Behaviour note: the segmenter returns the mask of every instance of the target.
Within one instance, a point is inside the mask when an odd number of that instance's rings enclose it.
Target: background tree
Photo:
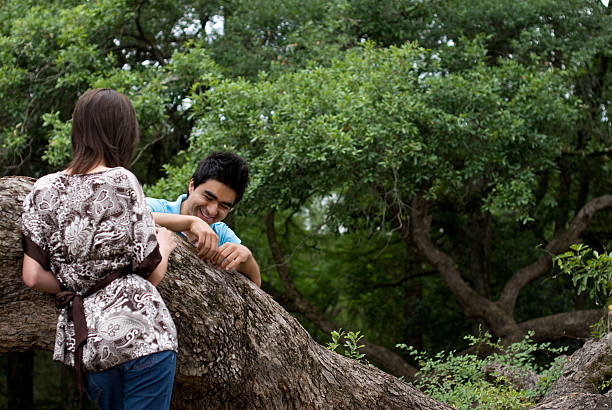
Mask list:
[[[299,209],[306,201],[319,197],[318,206],[335,222],[331,230],[365,230],[358,224],[371,215],[380,218],[372,222],[374,230],[389,227],[402,238],[407,248],[438,270],[469,316],[482,320],[500,337],[521,338],[523,332],[513,320],[517,295],[526,284],[547,272],[551,266],[551,254],[564,249],[583,232],[595,211],[611,206],[607,197],[589,204],[564,236],[552,237],[544,255],[526,270],[519,270],[505,286],[499,302],[493,303],[490,285],[492,222],[511,227],[530,221],[538,175],[551,169],[567,140],[567,133],[576,117],[576,104],[564,92],[564,74],[553,69],[541,72],[511,61],[495,67],[484,64],[477,59],[487,57],[484,48],[473,46],[475,65],[470,71],[444,74],[446,54],[438,53],[432,59],[426,50],[409,45],[399,49],[378,50],[370,46],[350,53],[330,67],[291,73],[267,82],[224,81],[205,94],[206,110],[199,110],[198,95],[193,95],[194,109],[200,116],[200,129],[182,163],[187,164],[204,153],[198,147],[233,147],[248,158],[258,178],[252,183],[251,209]],[[565,316],[557,318],[558,336],[548,332],[546,338],[586,334],[587,326],[579,328]],[[437,239],[440,250],[430,242],[427,208],[435,204],[441,211]],[[460,249],[470,231],[474,234],[467,253]],[[170,170],[172,175],[189,175],[188,166]],[[284,264],[277,249],[275,258],[279,271]],[[275,229],[272,212],[268,216],[268,231]],[[467,268],[463,276],[455,266],[463,263]],[[273,254],[278,241],[269,234]],[[591,320],[601,314],[589,312]],[[351,206],[356,214],[346,215]],[[388,215],[388,222],[382,222],[382,215]]]

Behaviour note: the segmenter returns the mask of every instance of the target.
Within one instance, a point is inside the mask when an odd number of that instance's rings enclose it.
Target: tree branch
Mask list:
[[[147,44],[150,50],[153,54],[155,58],[159,63],[162,67],[166,64],[166,60],[162,54],[156,46],[145,34],[140,22],[142,8],[146,1],[140,1],[136,12],[135,21],[139,36],[138,38]]]
[[[545,252],[537,261],[519,270],[512,277],[506,284],[499,300],[500,303],[508,307],[510,312],[514,311],[515,306],[518,295],[525,285],[549,271],[552,266],[552,256],[564,251],[572,244],[578,241],[579,237],[586,229],[590,223],[594,215],[599,211],[612,207],[612,195],[605,195],[596,198],[590,201],[580,209],[570,225],[566,230],[558,235],[544,248]]]
[[[502,306],[485,298],[468,286],[457,269],[454,261],[450,256],[436,248],[432,242],[429,234],[431,218],[428,214],[428,203],[420,192],[414,198],[412,204],[411,223],[412,237],[417,247],[419,254],[437,270],[445,281],[466,314],[471,317],[484,319],[498,337],[520,334],[520,330],[513,318]]]
[[[451,257],[436,248],[431,241],[429,233],[431,222],[431,218],[428,214],[428,205],[422,194],[418,194],[413,200],[411,217],[412,227],[412,237],[417,247],[418,251],[442,276],[451,290],[457,297],[460,304],[469,315],[484,318],[484,311],[474,306],[470,299],[477,301],[477,305],[483,305],[489,302],[483,297],[479,295],[464,282]]]
[[[400,235],[408,247],[410,240],[410,228],[408,215],[404,211],[405,207],[403,202],[400,199],[396,189],[392,192],[388,192],[383,186],[377,183],[373,183],[373,188],[383,200],[392,217],[392,225],[400,231]]]
[[[605,313],[603,309],[593,309],[591,310],[585,310],[570,312],[559,313],[530,320],[519,323],[519,327],[524,331],[531,330],[535,332],[533,340],[537,342],[567,338],[586,339],[590,337],[591,330],[590,326],[598,321],[603,317]]]

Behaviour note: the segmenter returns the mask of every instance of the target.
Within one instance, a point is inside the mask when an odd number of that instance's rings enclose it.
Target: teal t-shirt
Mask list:
[[[187,194],[180,195],[176,201],[172,202],[161,199],[151,198],[147,197],[146,201],[152,212],[156,212],[172,214],[180,214],[180,207],[184,199],[187,198]],[[238,244],[242,243],[240,239],[224,222],[218,222],[210,225],[219,238],[218,247],[228,242]]]

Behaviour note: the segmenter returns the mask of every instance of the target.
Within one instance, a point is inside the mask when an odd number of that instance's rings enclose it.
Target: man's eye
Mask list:
[[[215,199],[211,196],[205,194],[204,197],[208,200],[212,200]]]

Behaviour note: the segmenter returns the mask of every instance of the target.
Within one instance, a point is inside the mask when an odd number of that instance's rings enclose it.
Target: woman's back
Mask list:
[[[120,166],[95,173],[71,175],[61,172],[41,177],[24,203],[23,226],[27,246],[32,253],[40,255],[35,258],[55,275],[63,288],[81,294],[113,272],[124,269],[132,273],[122,276],[84,300],[85,313],[89,335],[83,354],[83,362],[87,370],[96,371],[104,370],[126,361],[152,353],[177,349],[176,331],[169,313],[155,287],[145,278],[159,262],[154,224],[145,202],[141,187],[133,174]],[[74,325],[68,318],[66,309],[61,311],[58,323],[54,358],[70,365],[74,365]]]

